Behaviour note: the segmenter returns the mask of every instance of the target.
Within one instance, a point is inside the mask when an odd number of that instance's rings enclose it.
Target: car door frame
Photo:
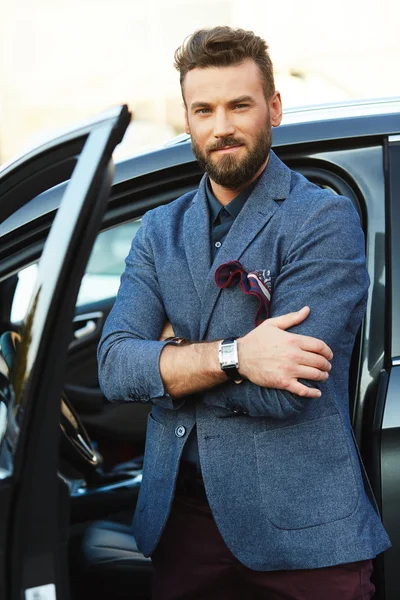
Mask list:
[[[15,450],[13,474],[1,481],[0,492],[0,507],[9,507],[0,517],[0,528],[4,533],[2,538],[0,574],[6,583],[2,597],[8,600],[19,600],[23,597],[69,599],[66,557],[66,515],[61,515],[59,509],[68,505],[68,488],[57,472],[60,402],[67,351],[71,334],[70,330],[80,283],[95,237],[100,226],[113,178],[112,152],[123,136],[130,121],[130,113],[125,105],[109,111],[85,129],[74,132],[66,139],[53,144],[44,151],[19,162],[7,171],[1,186],[0,216],[4,219],[12,213],[9,201],[17,193],[20,202],[13,206],[14,211],[60,177],[72,177],[67,187],[45,245],[40,262],[33,300],[24,325],[16,372],[22,384],[14,405],[23,411],[18,443]],[[41,162],[42,180],[32,166]],[[28,193],[27,184],[32,177],[35,184]],[[59,169],[59,155],[63,155],[64,168]],[[11,269],[9,263],[3,267]]]
[[[400,557],[400,524],[399,513],[400,489],[400,314],[400,234],[400,135],[388,136],[385,146],[385,170],[387,175],[386,202],[386,216],[387,236],[386,253],[387,275],[387,309],[386,330],[387,334],[385,368],[382,372],[374,418],[372,445],[372,453],[374,457],[374,479],[379,487],[382,517],[392,543],[392,548],[386,552],[381,562],[382,597],[386,600],[397,600],[399,593],[398,568]]]

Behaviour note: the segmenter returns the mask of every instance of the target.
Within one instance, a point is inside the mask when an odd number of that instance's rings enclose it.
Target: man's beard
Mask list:
[[[222,155],[217,161],[213,161],[211,157],[213,150],[223,148],[229,146],[244,145],[240,140],[232,137],[220,138],[212,147],[208,147],[204,153],[194,139],[191,140],[193,152],[201,168],[206,171],[212,181],[223,187],[230,189],[237,189],[251,181],[266,161],[271,148],[272,140],[270,121],[268,120],[267,126],[257,137],[253,147],[242,159],[238,159],[232,154]]]

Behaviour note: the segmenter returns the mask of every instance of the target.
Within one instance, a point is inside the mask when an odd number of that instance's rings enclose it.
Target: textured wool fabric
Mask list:
[[[99,348],[99,381],[109,400],[151,402],[153,406],[149,417],[142,484],[134,519],[134,534],[140,550],[147,556],[154,552],[170,513],[182,449],[192,429],[196,424],[202,474],[212,515],[227,547],[242,564],[254,570],[265,571],[317,568],[369,559],[391,545],[380,520],[370,489],[362,473],[352,435],[348,406],[349,365],[354,342],[364,314],[369,282],[364,255],[364,239],[357,212],[350,200],[308,182],[302,175],[288,169],[272,151],[267,167],[232,226],[214,261],[211,257],[209,212],[203,177],[200,188],[146,214],[129,253],[116,302],[106,322]],[[291,331],[323,339],[333,350],[332,368],[328,381],[307,384],[320,387],[323,396],[312,400],[278,389],[262,388],[247,380],[240,385],[228,381],[205,392],[201,398],[172,399],[164,390],[159,370],[159,356],[164,343],[156,342],[168,317],[176,335],[196,342],[246,335],[253,327],[258,301],[237,287],[222,290],[215,285],[214,273],[221,264],[238,260],[248,273],[267,269],[271,276],[270,318],[310,306],[310,316]]]

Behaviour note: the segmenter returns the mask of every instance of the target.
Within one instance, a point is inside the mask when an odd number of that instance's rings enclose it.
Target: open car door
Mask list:
[[[0,223],[44,189],[70,178],[40,258],[35,288],[24,324],[12,369],[0,355],[0,599],[7,600],[64,600],[69,599],[66,548],[68,522],[68,486],[58,474],[60,402],[67,351],[71,338],[76,298],[88,258],[101,221],[113,178],[112,152],[123,136],[130,121],[130,113],[125,105],[109,111],[86,128],[35,155],[29,154],[27,159],[0,172]],[[0,281],[19,267],[8,248],[0,248],[6,256],[0,269]]]

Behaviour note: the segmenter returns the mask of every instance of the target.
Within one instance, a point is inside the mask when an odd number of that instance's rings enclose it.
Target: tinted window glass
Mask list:
[[[140,226],[141,219],[117,226],[99,234],[94,245],[81,285],[77,301],[77,307],[96,301],[116,296],[119,286],[120,278],[125,266],[125,259],[129,251],[132,240]],[[12,323],[20,323],[25,317],[34,287],[37,271],[37,264],[33,264],[20,271],[18,275],[18,282],[12,306],[11,319]]]

